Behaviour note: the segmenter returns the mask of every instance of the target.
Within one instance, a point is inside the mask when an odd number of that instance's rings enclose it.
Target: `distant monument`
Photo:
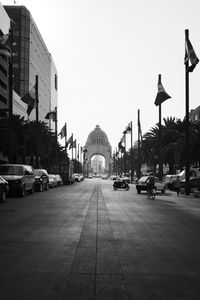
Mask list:
[[[110,175],[112,164],[112,150],[107,136],[105,132],[101,129],[99,125],[96,125],[96,127],[88,136],[87,141],[84,147],[85,150],[84,155],[84,170],[86,175],[87,175],[91,172],[92,172],[91,164],[91,160],[93,156],[97,155],[101,155],[104,157],[105,161],[105,174],[106,172],[109,176]]]

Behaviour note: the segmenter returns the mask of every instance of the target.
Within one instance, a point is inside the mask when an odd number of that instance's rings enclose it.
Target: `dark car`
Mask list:
[[[8,182],[9,186],[9,193],[16,193],[23,197],[24,197],[27,191],[31,193],[34,193],[35,178],[34,177],[33,167],[29,165],[13,164],[1,164],[0,167],[0,175]]]
[[[8,196],[9,187],[8,183],[4,178],[0,176],[0,200],[1,202],[5,202],[6,200],[7,194]]]
[[[49,176],[46,170],[44,169],[36,169],[34,170],[35,182],[35,191],[39,191],[41,192],[45,190],[48,190],[49,188]]]
[[[198,189],[200,192],[200,177],[196,177],[194,178],[190,178],[189,181],[189,185],[190,193],[191,191],[192,193],[193,189]],[[181,184],[181,188],[184,188],[185,190],[185,184],[186,186],[185,180],[182,180]]]
[[[147,184],[149,177],[150,176],[144,176],[139,179],[137,184],[136,185],[137,192],[140,193],[142,191],[147,191]],[[155,177],[155,183],[156,191],[161,191],[159,192],[165,193],[166,187],[165,183],[161,182],[160,183],[157,177]]]

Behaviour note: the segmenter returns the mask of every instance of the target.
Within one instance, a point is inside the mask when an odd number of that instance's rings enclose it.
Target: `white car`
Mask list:
[[[79,173],[74,173],[73,176],[74,174],[74,178],[76,182],[80,182],[81,181],[81,177]]]
[[[110,178],[110,180],[116,180],[117,176],[115,175],[111,175]]]
[[[58,187],[58,181],[55,174],[49,174],[49,188],[53,188]]]
[[[149,177],[150,176],[145,176],[141,177],[136,185],[137,192],[140,193],[142,191],[147,191],[147,181]],[[155,181],[156,191],[158,191],[162,193],[165,193],[166,188],[166,184],[164,183],[159,181],[158,177],[155,177]]]

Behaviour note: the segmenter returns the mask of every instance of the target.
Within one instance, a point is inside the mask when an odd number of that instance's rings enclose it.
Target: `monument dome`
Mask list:
[[[105,161],[105,173],[109,175],[111,171],[112,162],[111,153],[112,155],[112,150],[107,136],[105,132],[101,129],[99,125],[96,125],[95,129],[89,133],[86,144],[85,143],[84,162],[84,169],[87,174],[89,174],[89,172],[92,172],[91,161],[92,157],[96,155],[100,155],[104,157]]]
[[[108,138],[105,132],[101,129],[99,125],[96,125],[95,129],[88,135],[87,142],[86,144],[89,145],[108,145],[109,143]]]

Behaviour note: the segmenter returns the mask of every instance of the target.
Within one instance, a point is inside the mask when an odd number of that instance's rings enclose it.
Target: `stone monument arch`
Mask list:
[[[89,172],[92,172],[91,161],[92,157],[95,155],[100,155],[104,157],[105,161],[105,173],[109,176],[111,171],[112,161],[112,150],[107,136],[105,132],[101,129],[99,125],[96,125],[95,129],[88,135],[87,141],[84,147],[84,168],[85,174],[89,175]]]

